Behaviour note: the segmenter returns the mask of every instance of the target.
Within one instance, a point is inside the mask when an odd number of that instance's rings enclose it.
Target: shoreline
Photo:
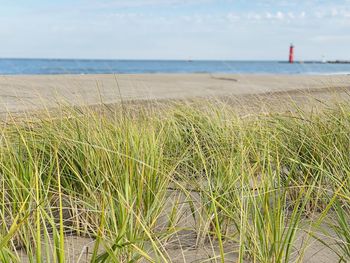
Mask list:
[[[100,72],[92,73],[37,73],[33,74],[19,73],[0,73],[0,77],[18,77],[47,76],[60,76],[64,77],[69,76],[92,76],[90,75],[99,76],[106,76],[110,75],[115,76],[140,76],[144,75],[155,76],[165,75],[172,76],[179,76],[194,75],[192,76],[201,75],[221,75],[244,76],[263,76],[267,77],[271,76],[292,77],[312,77],[337,76],[350,76],[350,71],[328,72],[309,72],[287,73],[285,72],[281,73],[259,72],[251,73],[253,72],[244,72],[240,73],[238,72],[234,73],[226,72],[207,72],[203,71],[191,72],[157,72],[149,71],[151,72],[138,73],[118,72],[110,73],[106,72],[98,73]],[[304,64],[295,62],[294,64]],[[284,64],[289,64],[288,62]]]
[[[183,100],[190,100],[198,98],[239,98],[245,96],[272,96],[272,94],[279,96],[297,93],[314,93],[313,91],[330,94],[350,89],[350,75],[276,75],[234,74],[108,74],[88,74],[84,75],[0,75],[0,112],[19,112],[44,109],[45,108],[54,108],[63,103],[75,106],[81,105],[85,106],[101,104],[117,104],[121,102],[132,101]]]

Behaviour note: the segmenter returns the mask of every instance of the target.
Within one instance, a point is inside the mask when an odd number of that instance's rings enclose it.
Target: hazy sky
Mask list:
[[[298,60],[319,59],[324,55],[326,59],[350,59],[350,0],[193,0],[43,0],[0,0],[0,57],[77,58],[156,59],[250,59],[287,59],[289,43],[293,42],[296,47],[296,56]]]

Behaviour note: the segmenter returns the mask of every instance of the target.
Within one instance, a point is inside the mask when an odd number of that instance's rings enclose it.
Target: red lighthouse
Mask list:
[[[290,45],[289,56],[289,63],[292,63],[290,64],[294,63],[294,48],[293,44]]]

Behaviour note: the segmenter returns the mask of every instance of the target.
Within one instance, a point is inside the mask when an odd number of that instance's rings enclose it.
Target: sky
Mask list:
[[[193,0],[49,0],[0,0],[0,58],[89,58],[112,59],[198,59],[233,60],[285,60],[288,56],[289,43],[295,44],[296,60],[350,59],[350,0]]]

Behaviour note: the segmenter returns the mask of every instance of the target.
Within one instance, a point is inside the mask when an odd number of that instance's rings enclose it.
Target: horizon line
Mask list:
[[[222,61],[239,62],[288,62],[288,59],[207,59],[203,58],[197,59],[188,58],[190,59],[168,58],[164,58],[160,59],[156,58],[139,58],[141,59],[135,58],[83,58],[61,57],[63,58],[57,57],[0,57],[0,60],[83,60],[90,61],[88,60],[103,61],[178,61],[191,62],[202,61],[206,61],[211,62],[209,61],[218,62]],[[319,59],[308,59],[306,60],[295,60],[296,63],[309,62],[323,62]],[[333,59],[328,61],[349,61],[347,60]]]

